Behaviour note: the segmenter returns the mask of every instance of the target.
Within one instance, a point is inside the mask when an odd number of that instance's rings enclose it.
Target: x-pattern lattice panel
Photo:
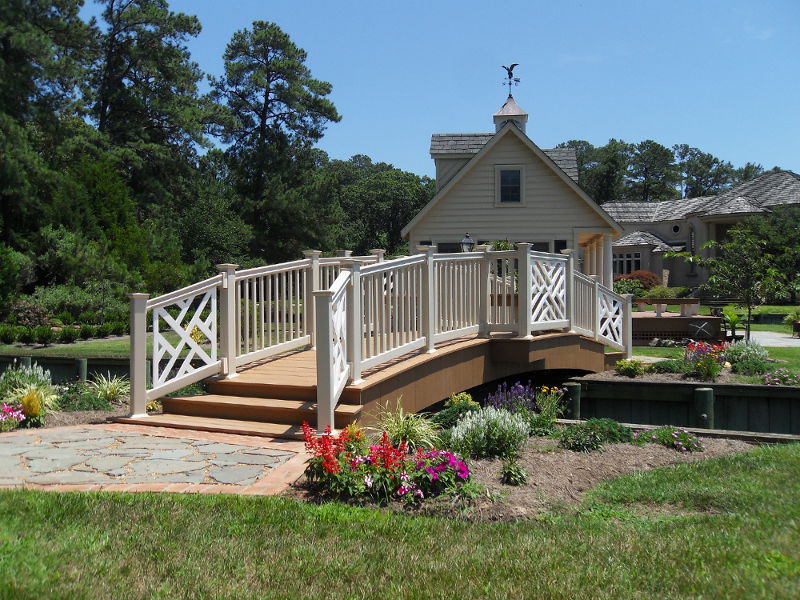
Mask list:
[[[603,290],[600,290],[598,296],[598,325],[599,336],[613,344],[619,346],[623,346],[623,303],[622,299],[614,296]]]
[[[167,310],[167,306],[153,309],[153,375],[154,385],[164,384],[167,380],[181,377],[196,370],[192,365],[192,361],[199,360],[205,366],[217,363],[217,300],[216,288],[176,301],[171,306],[178,306],[179,312],[174,318]],[[210,352],[201,346],[203,340],[197,341],[191,336],[195,328],[210,342]],[[162,333],[160,326],[162,322],[167,326],[166,333],[173,332],[178,335],[178,342],[174,346]],[[180,361],[177,372],[170,376],[177,362]],[[162,360],[167,356],[169,357],[167,364],[161,367]],[[185,357],[181,358],[182,351],[189,348]],[[184,323],[194,305],[194,309],[188,321]],[[208,312],[203,319],[203,314],[208,308]]]
[[[333,298],[331,312],[332,356],[332,361],[333,371],[335,375],[337,386],[348,376],[348,368],[346,352],[347,342],[347,326],[346,295],[343,290]]]
[[[541,259],[534,259],[532,263],[531,291],[532,303],[532,323],[539,323],[553,321],[560,321],[566,319],[566,285],[565,278],[566,270],[564,261],[552,261]]]

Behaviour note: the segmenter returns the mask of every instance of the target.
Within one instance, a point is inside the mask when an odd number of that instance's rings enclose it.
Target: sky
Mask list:
[[[492,116],[507,98],[504,64],[520,63],[513,74],[522,80],[512,91],[517,102],[530,114],[526,133],[539,146],[546,149],[573,138],[603,146],[611,137],[635,143],[649,138],[667,146],[684,142],[740,167],[749,161],[771,169],[775,165],[800,173],[800,0],[560,0],[556,1],[386,0],[171,0],[170,10],[197,15],[204,30],[188,44],[192,57],[207,74],[222,75],[222,54],[233,33],[259,20],[276,22],[308,56],[306,63],[314,77],[333,84],[331,98],[343,120],[330,124],[318,146],[338,160],[360,153],[420,175],[435,175],[429,151],[431,133],[493,132]],[[85,14],[98,14],[97,5],[88,5]]]

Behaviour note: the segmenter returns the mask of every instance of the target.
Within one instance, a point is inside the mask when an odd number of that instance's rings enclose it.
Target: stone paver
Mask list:
[[[284,490],[303,473],[307,456],[302,442],[256,437],[118,424],[101,424],[34,430],[21,430],[0,434],[0,487],[28,487],[61,491],[81,490],[203,493],[276,494]]]

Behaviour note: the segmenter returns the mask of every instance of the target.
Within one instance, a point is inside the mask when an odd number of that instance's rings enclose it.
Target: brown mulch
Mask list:
[[[127,404],[120,406],[116,406],[111,410],[70,411],[59,411],[47,414],[45,417],[45,423],[44,427],[48,428],[55,427],[88,424],[95,424],[104,423],[113,418],[125,416],[130,412]]]
[[[731,372],[729,368],[723,368],[719,376],[712,381],[698,379],[675,373],[646,373],[635,378],[618,375],[615,371],[611,370],[585,375],[581,379],[592,380],[598,380],[650,382],[658,382],[669,383],[673,382],[694,383],[710,383],[733,384],[744,385],[737,381],[737,376]]]

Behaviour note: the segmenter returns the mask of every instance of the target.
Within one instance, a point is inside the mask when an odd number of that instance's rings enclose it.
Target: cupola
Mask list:
[[[494,114],[493,119],[497,132],[509,121],[513,122],[524,134],[526,130],[526,124],[528,120],[528,115],[516,102],[510,93],[508,98],[498,112]]]

